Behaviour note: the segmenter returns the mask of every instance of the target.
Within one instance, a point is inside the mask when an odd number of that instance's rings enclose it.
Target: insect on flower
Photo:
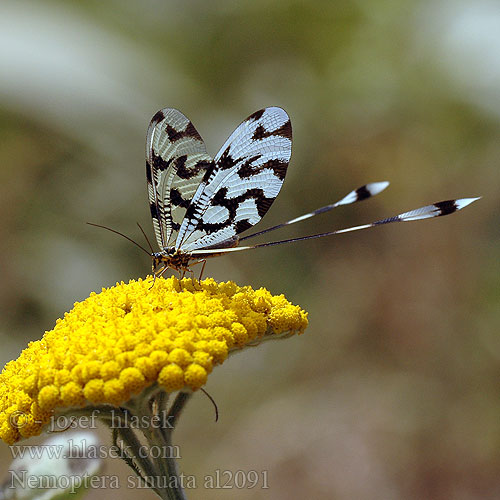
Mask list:
[[[364,200],[379,193],[388,186],[388,182],[373,182],[360,187],[336,202],[280,224],[240,238],[241,233],[258,223],[266,213],[277,196],[284,181],[291,154],[292,132],[289,116],[280,107],[268,107],[253,113],[236,128],[213,159],[207,152],[204,141],[189,119],[176,109],[166,108],[157,112],[151,120],[147,134],[146,155],[146,172],[150,208],[155,235],[161,251],[155,253],[150,245],[154,278],[163,275],[168,268],[178,271],[183,275],[194,265],[203,263],[201,275],[207,258],[234,252],[300,241],[360,230],[391,223],[424,219],[452,214],[479,198],[466,198],[439,202],[371,223],[323,233],[247,246],[237,246],[240,242],[304,220],[337,207]]]

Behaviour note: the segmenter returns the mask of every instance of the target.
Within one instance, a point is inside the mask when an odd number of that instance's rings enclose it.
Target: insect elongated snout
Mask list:
[[[151,255],[152,259],[152,272],[154,273],[159,266],[161,265],[162,261],[162,257],[161,253],[157,252],[156,252]]]

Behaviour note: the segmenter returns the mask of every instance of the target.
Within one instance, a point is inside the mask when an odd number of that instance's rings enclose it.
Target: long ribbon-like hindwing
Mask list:
[[[413,221],[443,216],[457,212],[480,198],[479,196],[474,198],[468,198],[453,200],[442,201],[397,215],[370,223],[328,232],[283,240],[264,243],[251,246],[246,246],[228,249],[197,251],[193,252],[193,256],[199,257],[204,252],[207,258],[211,253],[223,253],[246,250],[277,245],[329,236],[366,229],[392,223],[399,222]]]

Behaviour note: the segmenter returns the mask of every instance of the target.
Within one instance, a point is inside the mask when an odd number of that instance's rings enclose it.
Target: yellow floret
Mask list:
[[[167,392],[171,392],[182,389],[184,385],[184,372],[180,366],[173,364],[171,364],[164,367],[159,374],[158,379],[159,384],[165,387]]]
[[[87,400],[93,403],[97,403],[104,400],[104,381],[101,379],[93,379],[86,384],[84,388],[84,395]]]
[[[51,385],[47,385],[41,389],[38,395],[38,402],[41,409],[48,410],[53,408],[59,404],[59,390],[57,386]]]
[[[127,399],[128,394],[126,394],[125,388],[123,384],[120,380],[116,379],[112,379],[105,382],[103,389],[105,401],[113,405],[118,406],[122,402]]]
[[[170,353],[168,357],[169,363],[175,363],[181,367],[185,367],[191,363],[192,357],[188,351],[184,349],[179,348],[175,348]]]
[[[208,374],[205,369],[201,366],[194,363],[187,367],[184,373],[184,379],[186,384],[193,389],[198,389],[206,383]]]
[[[108,380],[119,376],[120,370],[120,366],[115,360],[111,360],[103,363],[100,370],[100,375],[103,380]]]
[[[117,406],[125,405],[132,396],[155,384],[170,392],[185,389],[196,390],[203,386],[214,366],[223,362],[232,350],[239,349],[249,343],[254,344],[264,338],[277,338],[289,333],[302,333],[307,325],[307,313],[290,303],[282,296],[274,297],[265,289],[254,290],[249,287],[239,287],[234,282],[218,283],[211,279],[201,281],[158,278],[151,289],[151,279],[122,283],[98,293],[92,293],[57,322],[53,330],[46,332],[41,340],[31,342],[17,359],[8,363],[0,375],[0,438],[11,444],[23,437],[39,434],[52,416],[76,407],[106,404]]]
[[[213,363],[212,357],[208,352],[202,351],[196,351],[193,355],[193,361],[197,364],[203,367],[206,371],[210,373],[212,371]]]
[[[125,389],[135,394],[145,387],[145,378],[141,372],[137,368],[133,367],[128,367],[123,370],[120,374],[120,379]]]
[[[67,407],[83,405],[85,401],[82,386],[76,383],[71,381],[61,387],[60,394],[62,405]]]
[[[234,322],[231,327],[231,330],[233,334],[234,341],[237,346],[241,346],[245,344],[248,340],[248,336],[246,328],[240,323],[236,322]]]

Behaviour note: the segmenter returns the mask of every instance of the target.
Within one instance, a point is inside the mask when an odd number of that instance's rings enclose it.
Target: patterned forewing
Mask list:
[[[283,183],[291,154],[292,134],[290,119],[283,109],[276,107],[271,107],[260,110],[248,117],[230,136],[214,159],[215,165],[206,175],[197,189],[188,208],[178,233],[175,246],[186,251],[190,251],[203,248],[213,248],[229,246],[237,240],[237,235],[259,222],[265,214],[278,194]]]
[[[176,109],[166,108],[156,113],[152,119],[148,129],[146,151],[147,158],[146,165],[147,180],[151,214],[157,242],[161,249],[170,245],[180,227],[190,202],[207,171],[213,167],[213,159],[207,154],[205,145],[201,137],[188,118]]]

